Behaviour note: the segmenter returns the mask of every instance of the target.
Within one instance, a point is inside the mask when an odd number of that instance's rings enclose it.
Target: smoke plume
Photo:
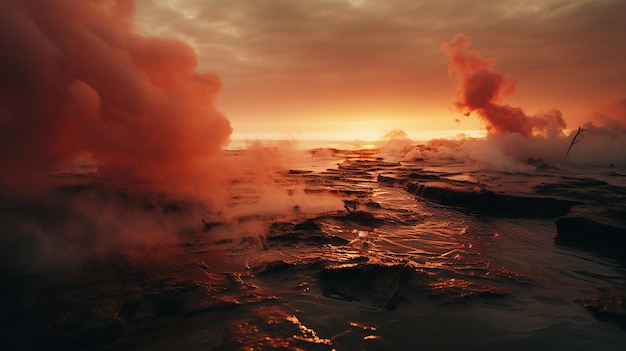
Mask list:
[[[613,167],[626,165],[626,154],[622,151],[626,146],[626,99],[617,99],[593,106],[589,121],[582,124],[584,131],[564,164],[564,156],[576,132],[576,128],[565,135],[566,124],[560,111],[554,109],[540,115],[528,116],[521,108],[502,104],[503,100],[515,92],[515,79],[509,74],[500,73],[496,68],[497,58],[483,58],[478,51],[467,51],[471,41],[468,36],[456,34],[451,41],[442,44],[442,48],[449,57],[449,74],[457,83],[458,98],[453,105],[467,117],[474,112],[483,120],[489,133],[486,138],[478,139],[467,138],[454,140],[436,139],[415,147],[403,156],[410,160],[427,160],[433,162],[463,162],[469,169],[507,171],[522,171],[535,169],[540,167],[573,166],[586,166]]]
[[[133,28],[134,0],[0,0],[0,183],[0,256],[22,264],[27,260],[46,267],[51,262],[72,260],[79,264],[85,258],[113,253],[128,254],[140,247],[156,247],[176,241],[172,236],[191,228],[201,227],[206,211],[216,211],[215,203],[221,203],[227,191],[217,185],[227,177],[217,170],[225,164],[218,152],[231,134],[230,122],[216,109],[215,99],[222,83],[214,73],[198,73],[195,52],[184,42],[138,35]],[[186,201],[192,194],[195,202]]]
[[[198,73],[195,52],[183,42],[137,35],[133,29],[134,0],[4,0],[0,5],[0,103],[0,191],[32,189],[47,171],[63,167],[80,157],[95,160],[100,174],[115,180],[130,179],[156,184],[182,183],[187,176],[207,171],[206,159],[222,147],[232,131],[229,122],[216,108],[213,100],[221,85],[219,78],[213,73]]]
[[[442,44],[442,48],[449,57],[449,75],[458,81],[458,100],[454,103],[457,109],[467,116],[474,112],[486,123],[487,130],[491,133],[518,133],[526,138],[535,135],[554,137],[562,135],[566,125],[560,111],[552,110],[541,115],[533,116],[527,116],[521,108],[500,104],[503,99],[513,94],[515,90],[515,80],[511,75],[500,73],[495,67],[498,59],[482,57],[478,51],[466,51],[471,42],[470,37],[460,34],[456,34],[451,41]]]

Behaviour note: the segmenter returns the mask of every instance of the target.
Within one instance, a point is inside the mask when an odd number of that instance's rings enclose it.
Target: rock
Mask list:
[[[305,222],[297,224],[294,225],[294,230],[299,231],[297,230],[306,231],[321,231],[321,229],[319,225],[313,220],[306,220]]]
[[[349,240],[336,236],[327,234],[323,232],[320,226],[316,223],[314,219],[309,219],[301,223],[295,224],[287,222],[276,222],[271,225],[269,229],[268,237],[266,238],[268,243],[279,243],[284,244],[289,243],[293,245],[321,245],[325,244],[338,245],[344,245],[349,243]]]
[[[617,258],[626,259],[626,228],[611,222],[598,219],[592,219],[587,217],[575,216],[573,217],[561,217],[556,220],[557,235],[555,240],[557,244],[563,244],[598,252]]]
[[[390,186],[394,186],[395,184],[399,183],[400,180],[396,177],[388,175],[379,174],[377,177],[377,182],[383,184]]]
[[[469,212],[492,216],[500,216],[510,218],[554,218],[565,215],[570,211],[572,206],[582,204],[578,202],[547,197],[527,197],[502,194],[487,190],[476,190],[467,186],[462,186],[441,182],[411,182],[406,187],[407,191],[420,197],[443,205],[459,207]]]
[[[324,296],[347,301],[365,301],[378,308],[391,310],[395,308],[402,299],[402,288],[411,277],[415,271],[407,265],[383,265],[364,263],[366,264],[349,265],[336,268],[326,268],[320,272],[319,277],[320,285],[323,292]]]

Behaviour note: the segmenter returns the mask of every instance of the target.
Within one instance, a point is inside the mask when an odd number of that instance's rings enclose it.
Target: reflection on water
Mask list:
[[[187,232],[180,242],[169,245],[167,257],[131,261],[122,259],[85,266],[82,275],[48,281],[44,276],[15,276],[4,282],[4,300],[19,296],[20,305],[7,310],[14,326],[4,330],[20,329],[21,345],[46,346],[62,349],[166,349],[317,350],[456,349],[502,348],[583,349],[619,350],[626,344],[626,315],[623,299],[626,280],[624,264],[597,254],[554,244],[555,230],[553,219],[507,218],[481,215],[417,198],[400,186],[378,181],[379,174],[406,180],[416,165],[383,161],[368,150],[361,153],[327,152],[311,163],[341,163],[335,167],[281,173],[286,195],[297,184],[302,184],[307,194],[326,204],[312,211],[278,209],[254,217],[242,211],[234,221],[215,223],[201,230]],[[497,182],[501,188],[521,193],[554,176],[465,172],[459,166],[431,167],[427,170],[431,176],[448,175],[446,181],[472,183],[479,187]],[[245,206],[263,200],[254,187],[243,184],[233,191],[233,206]],[[27,340],[33,334],[38,340]]]

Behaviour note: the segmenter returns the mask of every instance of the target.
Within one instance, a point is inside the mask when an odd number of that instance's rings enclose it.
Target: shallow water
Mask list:
[[[2,321],[10,349],[100,349],[151,350],[184,349],[299,350],[482,349],[486,347],[517,349],[621,350],[626,343],[626,308],[622,300],[626,289],[626,269],[623,261],[592,251],[556,244],[554,219],[496,217],[424,200],[408,192],[405,187],[377,181],[380,174],[406,180],[411,172],[427,172],[442,181],[473,188],[487,188],[514,195],[536,194],[538,185],[553,192],[548,196],[584,201],[572,211],[622,208],[626,178],[622,169],[569,169],[565,170],[540,169],[514,173],[473,171],[460,164],[442,165],[382,160],[372,150],[321,153],[291,171],[276,174],[279,189],[293,193],[294,184],[303,184],[307,196],[295,197],[292,211],[251,213],[262,196],[243,182],[233,192],[232,206],[242,209],[236,219],[173,234],[157,256],[146,252],[142,259],[120,257],[86,262],[72,273],[24,272],[7,268],[1,287],[6,312]],[[607,183],[599,189],[589,178]],[[584,182],[590,187],[570,186]]]

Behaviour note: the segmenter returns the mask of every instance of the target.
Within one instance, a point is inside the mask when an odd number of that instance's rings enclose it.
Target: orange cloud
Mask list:
[[[513,94],[516,80],[510,75],[500,73],[495,67],[497,60],[493,58],[483,58],[478,51],[467,51],[471,41],[469,37],[461,34],[456,34],[451,41],[442,44],[442,48],[449,57],[449,74],[458,81],[458,99],[454,105],[467,116],[474,112],[485,122],[488,130],[494,133],[518,133],[523,136],[528,137],[536,134],[550,136],[556,136],[561,135],[566,124],[559,110],[553,110],[540,116],[527,116],[521,108],[505,105],[500,103],[504,98]]]
[[[76,156],[88,154],[113,177],[120,171],[128,178],[158,182],[188,174],[223,145],[231,133],[229,121],[215,108],[214,99],[221,85],[219,78],[213,73],[198,73],[195,53],[186,43],[174,40],[144,37],[133,31],[134,2],[130,0],[26,0],[0,2],[0,44],[3,54],[0,58],[0,166],[3,170],[0,179],[3,188],[13,188],[17,185],[28,186],[44,172],[72,161]]]

